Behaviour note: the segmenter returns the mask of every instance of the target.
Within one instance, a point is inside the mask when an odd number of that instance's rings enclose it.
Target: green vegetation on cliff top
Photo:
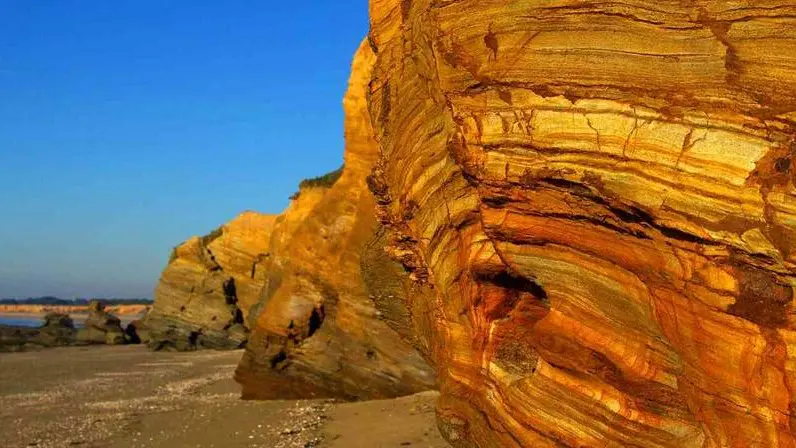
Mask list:
[[[290,197],[291,201],[298,198],[300,194],[300,190],[307,188],[331,188],[341,176],[344,169],[344,165],[337,169],[317,177],[305,179],[299,183],[299,191]]]

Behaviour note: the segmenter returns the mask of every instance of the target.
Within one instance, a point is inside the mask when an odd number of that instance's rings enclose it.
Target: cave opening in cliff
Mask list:
[[[546,303],[548,299],[547,293],[543,287],[535,281],[526,277],[512,273],[507,270],[503,270],[497,273],[482,273],[477,276],[479,281],[487,282],[510,291],[519,291],[529,293],[541,301]]]
[[[241,309],[236,307],[233,317],[233,324],[242,324],[244,323],[244,319],[243,314]]]
[[[190,347],[195,348],[197,345],[199,337],[202,333],[198,331],[191,331],[191,332],[189,336],[188,341]]]
[[[308,337],[312,337],[321,327],[323,323],[325,317],[324,306],[320,305],[313,309],[308,322]]]
[[[275,355],[270,359],[270,365],[272,369],[274,369],[280,364],[287,360],[287,354],[285,350],[283,350],[285,349],[281,350]]]
[[[224,282],[223,287],[223,291],[226,301],[227,305],[232,305],[237,303],[237,291],[234,278],[231,278]]]

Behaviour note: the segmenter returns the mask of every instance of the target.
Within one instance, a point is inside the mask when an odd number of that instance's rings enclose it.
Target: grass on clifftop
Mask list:
[[[206,246],[213,242],[216,239],[222,236],[224,231],[224,226],[222,225],[201,238],[203,245]]]
[[[299,184],[299,191],[290,197],[291,200],[295,200],[299,197],[301,189],[310,188],[331,188],[341,176],[344,169],[344,165],[335,170],[318,177],[310,178],[302,180]]]

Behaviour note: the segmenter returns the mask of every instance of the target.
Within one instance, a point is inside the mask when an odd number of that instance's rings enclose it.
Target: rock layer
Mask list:
[[[793,162],[796,140],[796,5],[781,1],[608,1],[371,0],[370,45],[377,56],[367,98],[381,154],[369,183],[378,201],[377,217],[388,230],[383,239],[389,254],[409,271],[416,286],[404,297],[407,317],[395,326],[409,332],[437,365],[442,392],[438,413],[441,428],[454,446],[634,446],[657,447],[745,446],[796,446],[796,315],[793,302],[796,212]]]
[[[383,322],[373,303],[380,285],[393,282],[391,275],[372,271],[366,284],[366,270],[361,267],[362,257],[378,227],[373,211],[376,204],[366,185],[366,178],[378,154],[367,112],[366,87],[375,57],[367,44],[363,44],[355,56],[349,89],[344,101],[346,145],[344,169],[340,177],[321,194],[301,190],[294,204],[306,200],[311,207],[297,207],[284,213],[282,226],[291,228],[272,239],[273,262],[256,312],[257,318],[246,352],[236,373],[236,379],[242,384],[244,398],[339,397],[350,399],[388,397],[413,393],[431,388],[435,384],[432,371],[418,353]],[[406,275],[400,270],[394,275]]]
[[[269,255],[269,241],[276,217],[252,212],[245,212],[210,234],[201,238],[195,237],[176,247],[155,291],[155,303],[142,324],[148,333],[150,347],[157,349],[168,348],[182,350],[190,350],[199,348],[230,349],[242,347],[246,343],[248,330],[247,316],[265,282]]]

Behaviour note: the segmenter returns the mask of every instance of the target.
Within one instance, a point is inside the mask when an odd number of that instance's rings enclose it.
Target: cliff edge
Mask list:
[[[262,290],[258,311],[250,341],[236,374],[236,379],[242,384],[244,398],[339,397],[348,399],[394,397],[434,388],[434,374],[420,354],[387,325],[374,303],[375,296],[368,288],[362,266],[362,257],[380,227],[374,216],[375,201],[365,182],[378,154],[367,110],[366,89],[375,57],[367,43],[362,43],[354,59],[349,87],[344,101],[346,146],[344,167],[340,176],[297,224],[288,243],[274,250],[276,263],[271,268],[270,279]],[[376,273],[372,284],[394,280],[387,274]]]

